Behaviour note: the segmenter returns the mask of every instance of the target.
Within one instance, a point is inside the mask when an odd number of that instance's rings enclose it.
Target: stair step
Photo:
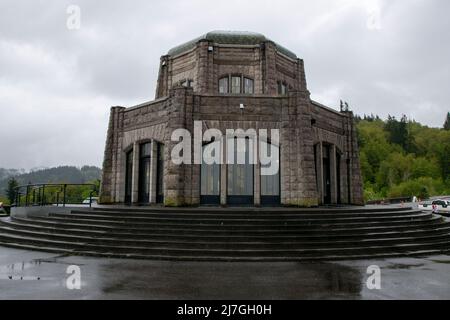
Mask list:
[[[109,237],[119,239],[181,239],[187,241],[201,239],[204,241],[219,239],[233,239],[237,241],[246,241],[250,239],[272,240],[276,240],[280,241],[292,239],[335,239],[344,238],[349,239],[361,237],[367,238],[389,237],[393,237],[406,234],[415,235],[450,231],[450,222],[442,223],[424,229],[425,226],[419,225],[400,231],[392,230],[384,228],[374,230],[367,228],[359,230],[351,229],[330,230],[326,229],[306,230],[303,232],[294,234],[290,233],[287,234],[282,232],[275,234],[270,233],[257,235],[251,234],[234,234],[230,233],[226,234],[208,233],[199,234],[179,233],[171,234],[165,233],[160,230],[155,230],[155,232],[137,233],[125,232],[119,229],[117,230],[104,231],[80,229],[63,229],[54,227],[42,226],[38,226],[30,224],[17,223],[12,221],[0,221],[0,223],[10,228],[18,230],[24,230],[40,232],[45,232],[49,234],[53,234],[64,231],[64,234],[76,235],[96,238]]]
[[[43,239],[49,239],[63,242],[67,241],[80,243],[99,244],[114,246],[141,246],[146,249],[155,246],[163,246],[173,248],[218,248],[242,248],[253,249],[262,248],[266,249],[285,248],[285,249],[323,247],[331,248],[336,246],[347,247],[351,247],[355,244],[347,239],[332,239],[316,237],[312,238],[303,237],[291,241],[271,239],[251,240],[240,241],[230,238],[225,241],[217,241],[192,240],[187,241],[184,239],[163,240],[159,239],[120,239],[109,236],[108,237],[94,238],[85,236],[56,233],[49,233],[23,230],[19,230],[3,226],[1,230],[3,234],[15,235]],[[450,228],[437,229],[432,235],[427,234],[423,235],[411,235],[397,234],[396,237],[387,237],[381,233],[376,239],[367,238],[363,236],[355,237],[358,242],[358,245],[363,246],[393,243],[391,244],[418,242],[425,242],[444,239],[449,239],[450,232]]]
[[[220,257],[190,256],[158,255],[150,255],[127,253],[107,253],[82,250],[76,252],[59,248],[49,247],[42,247],[29,244],[23,244],[12,242],[3,242],[2,245],[18,249],[59,253],[74,255],[93,256],[97,257],[114,258],[139,259],[177,261],[197,261],[246,262],[290,262],[294,261],[303,262],[323,260],[327,261],[338,260],[349,260],[368,259],[367,254],[355,254],[353,253],[337,255],[315,255],[296,257]],[[370,256],[371,259],[377,259],[395,257],[416,257],[426,255],[436,255],[448,253],[446,249],[429,248],[425,249],[421,249],[398,252],[392,252],[372,253]]]
[[[79,209],[71,210],[71,214],[85,214],[93,216],[105,216],[125,218],[130,217],[168,218],[195,219],[222,219],[222,220],[239,218],[248,219],[267,219],[276,220],[282,218],[324,218],[332,219],[342,217],[349,217],[353,218],[358,217],[375,217],[390,216],[394,215],[399,216],[421,213],[419,210],[404,210],[396,212],[367,212],[353,213],[349,212],[327,213],[283,212],[285,211],[266,213],[268,212],[229,212],[225,214],[221,213],[196,211],[180,213],[178,212],[128,212],[107,210]]]
[[[29,243],[42,246],[53,247],[72,248],[76,253],[78,250],[108,253],[129,253],[154,254],[187,255],[217,257],[242,256],[256,257],[263,256],[300,256],[304,255],[341,254],[382,252],[384,250],[388,249],[395,252],[411,250],[420,250],[428,248],[440,248],[447,249],[450,243],[448,237],[444,238],[438,238],[431,242],[409,243],[382,245],[360,246],[346,247],[322,248],[302,248],[288,249],[284,248],[280,249],[276,248],[246,249],[232,249],[222,248],[218,249],[202,248],[176,248],[164,246],[156,247],[149,247],[112,245],[85,243],[80,243],[65,241],[59,241],[34,237],[25,237],[1,233],[0,236],[0,243],[8,242]]]
[[[283,226],[275,228],[262,227],[250,228],[228,228],[224,226],[217,228],[217,226],[211,227],[201,225],[193,227],[189,225],[185,226],[145,225],[131,225],[118,222],[106,223],[102,221],[94,224],[92,221],[84,221],[63,219],[41,218],[26,219],[22,218],[13,218],[13,220],[22,223],[51,226],[55,226],[66,229],[73,228],[81,228],[89,230],[100,230],[105,231],[118,230],[134,232],[151,232],[180,233],[207,234],[205,233],[218,234],[234,233],[237,234],[261,234],[276,233],[293,234],[313,232],[320,232],[326,229],[338,232],[345,231],[350,229],[355,230],[367,229],[376,230],[383,228],[403,228],[419,226],[427,227],[436,224],[442,223],[442,217],[434,216],[428,220],[422,221],[417,221],[381,223],[338,224],[325,226],[303,226],[299,227]]]
[[[306,218],[302,217],[297,217],[289,218],[279,217],[278,219],[268,218],[257,218],[253,217],[241,218],[218,218],[214,219],[202,217],[197,219],[169,217],[146,217],[120,216],[81,214],[50,214],[49,217],[56,218],[61,218],[85,220],[108,221],[133,222],[138,223],[162,223],[162,222],[170,224],[198,224],[200,223],[204,225],[210,224],[215,225],[219,224],[234,225],[238,224],[241,225],[249,222],[253,225],[266,224],[272,224],[277,225],[294,222],[307,224],[320,223],[358,222],[373,221],[387,221],[402,220],[423,219],[427,219],[431,217],[432,213],[424,213],[418,212],[418,213],[407,215],[399,215],[375,217],[350,217],[352,216],[331,218],[311,217]]]
[[[251,207],[234,207],[236,208],[228,207],[224,208],[210,207],[176,208],[160,207],[116,207],[110,208],[101,206],[99,207],[94,207],[90,209],[78,209],[85,211],[106,211],[132,213],[174,213],[189,214],[195,212],[210,214],[221,214],[226,215],[232,213],[259,213],[274,214],[287,213],[310,214],[325,213],[329,214],[336,213],[360,213],[383,212],[398,212],[412,210],[414,209],[411,207],[390,207],[378,208],[380,207],[372,208],[360,207],[326,208],[316,208],[304,209],[284,207],[259,208]]]

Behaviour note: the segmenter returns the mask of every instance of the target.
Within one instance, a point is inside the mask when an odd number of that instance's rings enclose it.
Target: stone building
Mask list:
[[[363,204],[363,196],[356,134],[352,112],[346,110],[336,111],[310,99],[310,94],[307,88],[303,61],[290,51],[259,33],[214,31],[172,49],[161,58],[155,100],[128,108],[112,106],[104,157],[100,203],[163,204],[167,206],[185,206],[205,204],[228,205],[265,205],[314,206],[325,204]],[[268,178],[261,175],[261,164],[175,164],[171,159],[171,151],[177,143],[171,140],[172,131],[182,127],[194,133],[194,122],[201,123],[201,132],[215,127],[225,134],[226,129],[278,129],[280,134],[279,145],[280,166],[277,174]]]

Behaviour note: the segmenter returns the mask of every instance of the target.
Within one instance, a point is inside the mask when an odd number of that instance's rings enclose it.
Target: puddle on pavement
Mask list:
[[[42,266],[48,264],[62,264],[64,265],[68,263],[57,260],[66,256],[55,256],[57,257],[38,259],[34,259],[30,261],[25,262],[25,261],[3,265],[0,265],[0,280],[6,280],[29,281],[43,281],[54,280],[57,279],[53,277],[43,276],[39,275],[39,271],[42,270],[49,269]],[[27,273],[37,273],[32,269],[38,270],[37,275],[27,275]]]
[[[423,263],[419,263],[421,264],[390,264],[383,268],[388,269],[392,269],[394,270],[403,269],[420,268],[426,265]]]

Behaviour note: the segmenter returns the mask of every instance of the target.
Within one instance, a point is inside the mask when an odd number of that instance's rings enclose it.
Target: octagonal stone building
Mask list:
[[[111,107],[104,158],[100,202],[106,204],[163,204],[167,206],[222,205],[279,205],[307,207],[328,204],[363,204],[363,196],[356,131],[352,112],[345,110],[337,111],[312,100],[307,87],[303,61],[292,52],[261,34],[246,32],[214,31],[174,48],[161,58],[155,100],[131,107]],[[172,149],[179,143],[170,139],[174,130],[182,128],[194,133],[195,123],[201,123],[200,132],[214,127],[224,134],[227,129],[256,129],[279,129],[279,172],[271,177],[261,176],[261,164],[175,164],[171,159]],[[207,142],[200,142],[204,149]],[[192,140],[192,151],[196,141]]]

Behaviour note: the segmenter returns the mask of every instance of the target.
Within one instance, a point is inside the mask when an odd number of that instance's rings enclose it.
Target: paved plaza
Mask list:
[[[308,263],[266,263],[180,262],[112,259],[72,256],[59,256],[54,254],[13,249],[0,247],[0,299],[450,299],[450,255],[445,255],[417,258],[400,258],[372,260]],[[66,282],[68,277],[67,270],[70,265],[79,266],[81,271],[81,289],[67,290]],[[369,290],[366,284],[368,277],[367,268],[372,265],[378,265],[381,270],[381,289]]]

